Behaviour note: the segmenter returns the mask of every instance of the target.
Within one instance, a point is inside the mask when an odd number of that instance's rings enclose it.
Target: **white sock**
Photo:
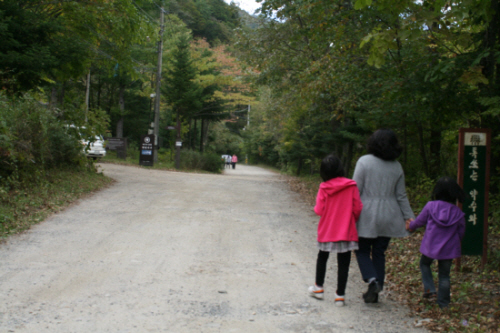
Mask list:
[[[377,278],[373,277],[369,279],[368,282],[368,283],[372,283],[373,282],[377,280],[375,279]]]

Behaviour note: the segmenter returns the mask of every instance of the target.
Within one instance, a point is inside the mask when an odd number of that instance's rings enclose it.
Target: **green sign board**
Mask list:
[[[484,255],[486,242],[487,232],[488,191],[489,171],[489,132],[484,130],[473,130],[463,129],[461,132],[460,153],[461,159],[460,164],[459,181],[467,195],[467,199],[463,202],[462,209],[465,214],[466,228],[465,235],[462,241],[462,255]]]

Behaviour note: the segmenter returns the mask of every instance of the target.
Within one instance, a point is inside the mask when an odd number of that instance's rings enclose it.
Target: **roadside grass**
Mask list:
[[[152,166],[143,166],[139,165],[139,151],[136,149],[128,149],[126,159],[118,158],[116,151],[108,151],[105,157],[99,160],[99,162],[133,166],[158,170],[204,173],[222,173],[222,167],[218,168],[212,165],[208,168],[213,171],[203,170],[203,164],[197,162],[203,154],[195,153],[183,155],[180,171],[175,168],[175,154],[169,150],[160,149],[157,162]],[[186,159],[190,159],[187,162]],[[221,167],[222,163],[220,163]]]
[[[258,167],[269,171],[277,174],[281,174],[281,170],[275,167],[274,167],[267,165],[259,163],[255,164],[249,164],[249,165]],[[244,162],[240,162],[239,164],[244,164]]]
[[[115,181],[110,178],[106,177],[101,173],[97,173],[94,171],[79,171],[67,169],[55,169],[46,172],[44,177],[35,184],[18,184],[9,190],[0,187],[0,239],[4,239],[13,234],[19,233],[42,221],[49,216],[54,213],[62,210],[79,199],[85,196],[108,186]]]
[[[386,278],[387,286],[384,290],[384,294],[389,298],[407,305],[416,323],[419,322],[432,332],[500,332],[500,213],[494,213],[490,216],[488,242],[488,261],[483,271],[481,267],[481,257],[463,256],[461,262],[461,271],[457,272],[455,262],[452,267],[451,282],[452,303],[448,310],[441,310],[437,305],[427,302],[422,299],[423,290],[419,266],[420,254],[419,250],[424,231],[417,231],[409,237],[398,239],[392,239],[387,254]],[[288,183],[293,191],[298,192],[307,204],[314,206],[316,193],[321,180],[318,176],[299,177],[287,176]],[[429,199],[430,190],[434,184],[430,181],[423,179],[412,188],[407,188],[409,200],[414,210],[417,214]],[[492,199],[490,203],[490,212],[500,212],[499,200]],[[433,263],[435,282],[437,287],[437,264]]]

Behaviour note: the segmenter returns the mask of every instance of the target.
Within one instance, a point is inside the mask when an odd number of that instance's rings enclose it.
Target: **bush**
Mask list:
[[[36,101],[27,96],[14,100],[10,100],[5,96],[0,94],[0,183],[18,181],[37,181],[44,171],[51,168],[63,166],[78,167],[86,166],[87,162],[77,138],[68,134],[63,123],[57,119],[54,113]]]
[[[416,212],[420,212],[423,208],[427,202],[431,200],[431,194],[434,187],[436,181],[433,180],[423,175],[417,179],[413,182],[407,182],[406,186],[407,194],[409,200],[412,206],[412,209]]]
[[[180,169],[197,170],[202,170],[216,173],[220,173],[222,169],[222,165],[220,156],[215,153],[207,153],[209,152],[202,153],[192,150],[182,150],[180,157]]]
[[[50,126],[48,135],[49,145],[49,153],[46,159],[46,164],[48,168],[66,166],[82,166],[87,162],[82,156],[82,143],[74,136],[68,135],[64,127],[57,126]]]

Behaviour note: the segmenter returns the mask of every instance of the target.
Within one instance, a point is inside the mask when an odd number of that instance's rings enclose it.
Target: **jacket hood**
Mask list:
[[[433,202],[435,203],[430,211],[431,216],[438,225],[445,227],[453,226],[457,223],[463,218],[465,214],[455,205],[444,201],[437,200]]]
[[[355,181],[347,178],[342,177],[338,177],[327,181],[320,184],[320,188],[321,188],[329,195],[339,192],[349,187],[353,186],[357,186]]]

